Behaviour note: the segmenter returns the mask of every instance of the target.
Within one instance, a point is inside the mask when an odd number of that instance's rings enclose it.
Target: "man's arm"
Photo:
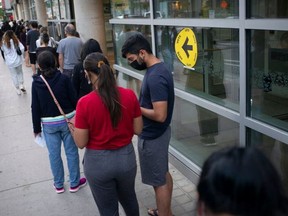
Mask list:
[[[166,119],[167,118],[167,114],[168,106],[167,101],[157,101],[152,103],[153,107],[153,109],[149,109],[141,107],[141,109],[142,115],[152,120],[163,123]]]
[[[63,71],[64,63],[64,57],[63,53],[59,53],[58,58],[59,64],[59,68],[61,72]]]

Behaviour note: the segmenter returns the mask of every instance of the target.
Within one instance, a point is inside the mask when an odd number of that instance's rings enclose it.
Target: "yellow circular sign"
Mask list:
[[[196,37],[192,29],[188,28],[185,28],[181,30],[177,36],[174,44],[177,58],[186,66],[191,68],[196,64],[198,52],[197,47],[197,42]]]

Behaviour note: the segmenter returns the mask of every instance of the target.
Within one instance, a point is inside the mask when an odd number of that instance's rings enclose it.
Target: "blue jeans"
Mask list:
[[[62,160],[61,155],[61,144],[63,140],[63,143],[68,165],[69,174],[70,182],[70,187],[76,187],[79,183],[80,177],[79,158],[78,149],[71,135],[66,122],[58,125],[43,125],[43,130],[49,155],[50,164],[53,176],[54,176],[54,185],[58,188],[62,188],[64,183],[64,169]]]

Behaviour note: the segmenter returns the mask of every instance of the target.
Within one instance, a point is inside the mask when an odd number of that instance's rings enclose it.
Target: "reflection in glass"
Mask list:
[[[134,90],[135,94],[138,96],[139,96],[141,87],[141,83],[142,83],[141,81],[132,77],[122,73],[119,73],[118,78],[118,85],[120,86]]]
[[[239,128],[238,124],[218,115],[215,113],[196,105],[176,97],[175,103],[175,107],[172,123],[172,134],[171,145],[175,148],[182,154],[194,163],[201,167],[205,159],[214,151],[232,145],[238,145],[239,141]]]
[[[36,20],[37,18],[36,13],[35,0],[29,0],[29,4],[30,8],[29,6],[30,11],[30,15],[32,20]]]
[[[45,1],[47,14],[48,15],[48,19],[52,20],[55,19],[61,20],[66,19],[70,19],[70,12],[69,7],[70,9],[69,1],[67,0],[47,0]]]
[[[70,9],[69,1],[65,0],[61,0],[59,1],[60,3],[60,11],[61,19],[68,19],[72,18],[70,16],[70,12],[69,7]]]
[[[287,18],[288,16],[288,9],[287,11],[288,5],[288,1],[286,0],[250,0],[248,5],[247,6],[249,7],[248,12],[248,18]]]
[[[49,20],[53,19],[53,17],[52,4],[51,0],[47,0],[49,1],[45,1],[46,7],[47,17]]]
[[[52,7],[53,15],[53,19],[57,19],[60,20],[60,14],[58,0],[52,0]]]
[[[121,51],[122,47],[124,43],[128,38],[134,34],[140,33],[146,36],[151,45],[151,30],[150,26],[140,25],[113,25],[113,31],[115,43],[114,44],[115,49],[116,53],[115,58],[116,63],[122,66],[127,67],[132,70],[133,68],[128,66],[127,61],[126,59],[122,58]],[[143,71],[136,71],[139,73],[143,73]]]
[[[199,96],[237,111],[239,110],[239,43],[238,30],[210,28],[209,29],[199,28],[193,28],[197,41],[198,56],[194,69],[185,68],[175,54],[175,40],[180,31],[184,28],[180,27],[168,26],[156,26],[156,46],[157,55],[162,61],[166,63],[168,68],[173,72],[175,85],[178,88]]]
[[[50,22],[48,20],[48,27],[49,35],[55,39],[56,41],[60,41],[61,37],[61,30],[60,23]]]
[[[125,19],[126,18],[145,18],[149,17],[148,14],[150,13],[150,9],[149,0],[120,0],[122,1],[116,0],[111,0],[111,9],[113,18]]]
[[[248,137],[248,142],[249,146],[255,146],[261,149],[272,162],[279,172],[284,182],[284,185],[288,191],[288,144],[283,143],[279,141],[251,129],[247,129]]]
[[[248,48],[248,56],[251,56],[251,60],[248,74],[249,72],[250,85],[248,101],[250,105],[249,114],[252,117],[287,131],[288,129],[288,32],[276,31],[252,30],[249,35],[251,40],[251,44]]]
[[[234,19],[238,18],[239,14],[239,0],[206,0],[196,1],[186,0],[180,1],[156,0],[154,4],[155,12],[158,19],[160,15],[157,14],[161,14],[161,19],[162,18],[207,18],[211,19],[218,18],[230,18]]]
[[[196,105],[176,97],[175,98],[174,112],[171,125],[172,131],[171,145],[178,151],[194,163],[201,167],[206,158],[214,151],[225,147],[239,144],[239,125],[236,123],[230,120],[220,116],[215,113]],[[141,81],[132,77],[126,79],[121,72],[118,77],[118,81],[119,85],[128,88],[133,89],[137,96],[139,94],[141,86]]]

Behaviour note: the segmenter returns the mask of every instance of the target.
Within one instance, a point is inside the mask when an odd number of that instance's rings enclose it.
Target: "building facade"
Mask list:
[[[192,180],[196,182],[201,170],[204,160],[213,152],[219,149],[235,145],[246,147],[255,146],[260,147],[273,162],[279,171],[288,188],[288,24],[288,1],[280,0],[249,0],[244,1],[232,0],[185,0],[181,1],[149,0],[112,0],[108,1],[52,0],[42,1],[46,6],[46,12],[48,19],[48,25],[55,26],[60,23],[56,29],[59,37],[63,37],[62,27],[68,22],[74,22],[83,39],[93,37],[101,42],[106,52],[113,51],[114,68],[119,72],[119,82],[122,86],[131,88],[139,92],[144,73],[135,70],[128,66],[126,60],[121,57],[121,47],[127,36],[137,31],[143,33],[152,44],[153,52],[168,65],[174,77],[176,98],[174,114],[172,122],[172,136],[170,148],[170,161]],[[25,1],[31,9],[37,0],[23,1],[20,9],[25,15]],[[36,16],[30,11],[30,19],[40,19]]]

